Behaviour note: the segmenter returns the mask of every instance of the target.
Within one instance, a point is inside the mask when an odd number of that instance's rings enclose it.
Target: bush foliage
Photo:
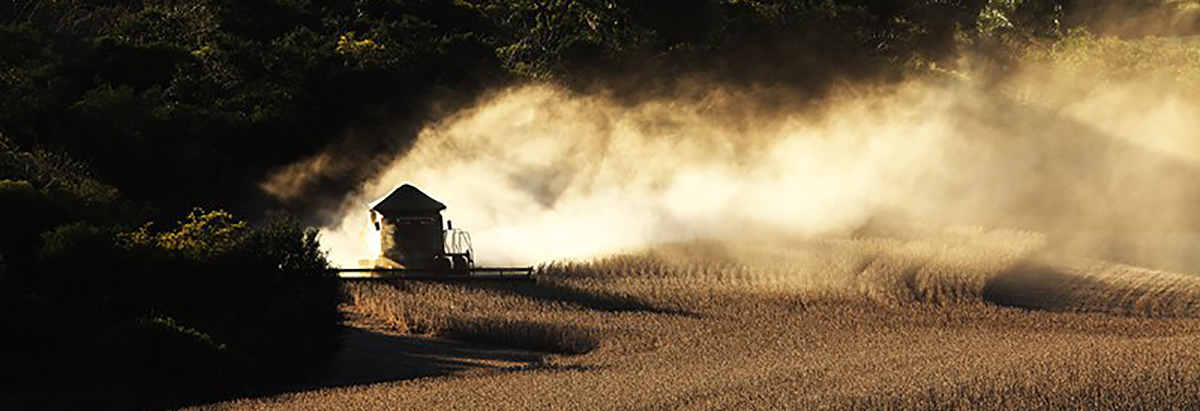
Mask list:
[[[238,220],[226,212],[196,210],[172,229],[157,231],[148,226],[128,231],[81,222],[65,224],[41,234],[35,262],[25,271],[11,273],[1,299],[7,307],[6,339],[0,353],[21,378],[4,387],[16,395],[28,389],[45,395],[41,387],[51,386],[81,395],[62,404],[44,402],[47,398],[24,398],[26,406],[136,408],[180,404],[277,384],[303,374],[332,354],[338,345],[340,283],[330,274],[313,229],[304,229],[293,219],[276,215],[257,227]],[[117,400],[83,394],[103,391]]]

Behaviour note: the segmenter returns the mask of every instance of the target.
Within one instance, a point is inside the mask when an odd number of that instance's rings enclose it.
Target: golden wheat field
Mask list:
[[[543,264],[538,284],[349,284],[347,309],[396,333],[426,335],[540,353],[536,360],[464,374],[320,390],[200,407],[213,410],[423,409],[482,409],[644,410],[739,409],[860,410],[1200,409],[1200,277],[1118,264],[1054,251],[1039,233],[969,227],[909,227],[903,230],[871,229],[835,237],[726,243],[702,241],[669,244],[597,259]]]

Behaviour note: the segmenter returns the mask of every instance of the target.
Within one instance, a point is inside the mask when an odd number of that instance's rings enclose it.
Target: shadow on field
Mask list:
[[[688,316],[698,316],[698,314],[681,309],[656,306],[649,302],[633,296],[577,288],[566,284],[547,281],[543,281],[536,283],[482,283],[466,284],[467,287],[512,295],[542,301],[575,305],[592,310],[610,312],[641,312]]]
[[[449,340],[418,336],[386,334],[348,326],[343,329],[344,341],[342,350],[335,356],[333,364],[294,389],[302,390],[379,383],[452,374],[469,371],[490,370],[525,367],[540,362],[544,354],[503,348],[473,345]]]
[[[995,276],[986,283],[982,291],[982,297],[986,301],[1005,306],[1052,311],[1094,312],[1122,316],[1166,318],[1200,318],[1200,282],[1189,276],[1145,270],[1132,270],[1096,273],[1102,277],[1091,277],[1078,275],[1050,266],[1033,263],[1027,263]]]
[[[1049,266],[1039,264],[1025,263],[989,278],[982,290],[982,298],[986,301],[1005,306],[1052,311],[1064,311],[1077,307],[1086,290],[1098,290],[1103,288],[1104,284],[1098,281],[1068,274]]]

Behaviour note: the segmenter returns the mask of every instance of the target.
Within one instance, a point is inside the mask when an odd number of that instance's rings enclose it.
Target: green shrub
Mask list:
[[[163,381],[178,380],[187,384],[220,385],[226,380],[237,377],[230,368],[232,361],[227,345],[216,340],[209,334],[182,323],[171,317],[158,315],[130,323],[120,328],[121,332],[114,334],[110,344],[115,348],[114,352],[125,366],[137,370],[138,379]]]
[[[63,407],[155,408],[220,398],[257,386],[270,386],[303,376],[333,354],[340,344],[338,305],[342,295],[340,282],[331,274],[314,232],[288,217],[274,216],[256,226],[237,220],[229,212],[196,210],[174,226],[159,232],[148,225],[130,232],[83,222],[64,224],[38,235],[34,264],[20,271],[4,269],[8,281],[0,292],[0,310],[16,316],[1,324],[9,337],[0,342],[0,362],[13,365],[11,369],[35,374],[27,386],[107,395],[73,399]],[[62,408],[33,398],[30,407]],[[8,184],[25,193],[30,189],[25,184]],[[8,393],[14,386],[0,386],[0,397]]]
[[[219,257],[218,264],[234,275],[229,284],[237,284],[237,289],[226,289],[213,298],[227,297],[243,315],[223,320],[235,323],[241,318],[244,333],[254,336],[254,344],[245,347],[257,357],[267,362],[267,367],[285,375],[297,373],[311,362],[319,361],[331,354],[340,344],[338,307],[343,295],[340,282],[332,272],[318,241],[316,229],[306,229],[295,219],[281,215],[273,215],[264,223],[249,230],[233,249]]]
[[[79,209],[101,209],[95,211],[104,211],[121,206],[119,190],[97,180],[92,175],[91,166],[62,153],[43,150],[22,150],[0,133],[0,178],[15,183],[26,182],[28,188],[32,188],[61,203],[70,203],[76,205],[78,209],[70,211],[81,214]]]
[[[188,258],[198,260],[207,260],[233,251],[249,232],[247,223],[235,219],[230,213],[221,210],[208,212],[198,208],[189,213],[185,220],[180,221],[176,230],[163,232],[155,234],[151,232],[152,224],[147,224],[137,231],[122,236],[132,247],[153,247]]]
[[[66,221],[68,215],[59,202],[34,187],[30,182],[23,180],[8,180],[0,179],[0,210],[21,210],[20,214],[8,213],[0,216],[0,250],[13,258],[8,262],[18,269],[27,264],[36,251],[37,239],[42,232]]]
[[[116,244],[114,230],[85,223],[72,223],[52,229],[41,236],[41,247],[37,255],[39,266],[28,280],[29,290],[52,299],[72,309],[85,318],[95,317],[99,320],[126,320],[138,315],[146,309],[139,295],[140,290],[135,281],[136,268],[131,265],[135,262],[131,255]]]
[[[139,285],[150,290],[146,298],[148,305],[207,332],[229,345],[229,349],[252,358],[255,366],[279,375],[291,375],[331,354],[340,342],[337,325],[340,319],[337,308],[341,297],[340,282],[328,271],[329,265],[317,241],[315,230],[303,228],[296,220],[282,216],[271,216],[264,224],[253,227],[225,212],[195,210],[173,230],[155,233],[148,227],[120,236],[126,248],[150,255],[148,266],[172,273],[145,272]]]

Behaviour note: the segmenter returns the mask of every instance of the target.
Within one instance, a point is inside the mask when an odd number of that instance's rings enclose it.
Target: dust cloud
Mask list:
[[[403,183],[412,183],[448,206],[446,217],[471,232],[480,264],[529,264],[555,259],[597,256],[658,243],[694,239],[743,240],[775,236],[813,236],[846,233],[881,215],[901,215],[908,219],[1013,228],[1050,233],[1061,244],[1085,245],[1088,250],[1107,249],[1116,233],[1174,233],[1187,238],[1200,227],[1195,207],[1200,197],[1200,101],[1194,88],[1179,87],[1179,73],[1137,69],[1132,75],[1100,75],[1100,69],[1031,58],[1002,79],[973,79],[969,69],[867,90],[848,87],[817,104],[762,107],[759,93],[698,84],[678,94],[631,103],[603,95],[583,95],[540,83],[500,90],[475,106],[426,126],[409,152],[394,161],[342,205],[340,223],[323,230],[322,239],[336,265],[352,266],[379,253],[367,217],[368,204]]]

